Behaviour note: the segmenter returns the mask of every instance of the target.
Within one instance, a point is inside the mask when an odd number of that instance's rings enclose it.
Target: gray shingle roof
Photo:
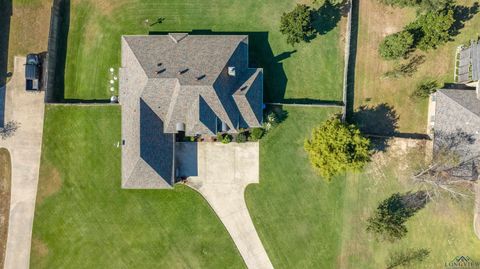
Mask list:
[[[142,36],[122,36],[122,67],[120,71],[120,102],[122,106],[122,138],[124,142],[122,153],[122,185],[127,188],[164,188],[174,183],[174,135],[179,124],[184,124],[186,135],[205,134],[215,134],[222,121],[229,126],[231,132],[237,132],[239,128],[261,127],[263,95],[263,70],[248,67],[248,37],[244,35],[189,35],[184,32],[166,35]],[[235,67],[235,76],[229,75],[228,67]]]
[[[466,160],[480,153],[480,101],[477,97],[474,89],[441,89],[436,92],[436,101],[434,131],[434,149],[438,150],[447,146],[454,145],[454,149],[462,159]],[[471,166],[472,167],[478,167],[478,160]],[[465,170],[466,166],[459,170]]]

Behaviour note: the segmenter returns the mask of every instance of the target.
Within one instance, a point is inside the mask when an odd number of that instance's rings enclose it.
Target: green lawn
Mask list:
[[[115,147],[120,139],[120,108],[115,106],[103,107],[77,107],[47,106],[42,155],[42,162],[33,233],[31,264],[31,268],[223,268],[243,268],[244,264],[230,237],[217,217],[200,195],[185,186],[178,186],[173,190],[124,190],[120,188],[120,148]]]
[[[468,256],[475,261],[480,261],[480,241],[475,235],[473,229],[473,199],[456,202],[447,197],[437,198],[435,202],[430,203],[407,221],[408,232],[406,237],[394,243],[382,242],[377,242],[372,235],[365,231],[366,221],[373,213],[379,202],[387,198],[396,191],[401,193],[418,190],[408,178],[411,173],[410,166],[418,161],[419,152],[425,148],[413,148],[404,153],[402,149],[396,148],[386,155],[382,154],[375,157],[362,174],[350,174],[347,178],[344,199],[344,216],[342,234],[342,248],[338,268],[385,268],[390,253],[411,248],[426,248],[430,250],[430,255],[424,262],[408,267],[422,269],[441,268],[456,257],[461,255]]]
[[[345,188],[345,181],[343,177],[335,178],[331,183],[327,183],[313,172],[309,165],[303,146],[304,139],[309,136],[312,127],[321,124],[330,114],[340,111],[322,109],[306,108],[297,109],[288,108],[288,118],[261,141],[261,162],[260,185],[249,185],[245,194],[248,207],[252,216],[255,226],[275,268],[335,268],[337,256],[339,255],[342,230],[343,212],[343,200]]]
[[[250,34],[251,62],[265,69],[265,95],[268,100],[279,101],[283,98],[294,99],[306,98],[328,100],[341,100],[343,60],[343,47],[338,26],[317,37],[312,42],[294,47],[286,44],[285,39],[278,30],[281,14],[293,8],[296,1],[288,0],[281,0],[268,3],[254,0],[161,0],[111,1],[105,0],[72,1],[67,51],[65,97],[77,99],[104,99],[109,97],[108,76],[110,67],[120,67],[120,36],[124,34],[147,34],[151,32],[206,30],[231,33],[236,32]],[[342,23],[332,19],[334,11],[329,10],[324,14],[330,14],[329,23],[321,20],[317,23],[330,28]],[[149,25],[159,17],[164,17],[165,21],[149,28]],[[150,23],[144,23],[147,18]]]

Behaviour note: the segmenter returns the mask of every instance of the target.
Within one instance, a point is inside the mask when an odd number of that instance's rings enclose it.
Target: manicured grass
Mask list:
[[[305,108],[287,108],[288,116],[284,122],[267,135],[261,142],[261,176],[259,185],[249,185],[245,194],[248,208],[261,239],[275,268],[336,268],[336,261],[340,251],[344,205],[343,200],[345,188],[345,181],[343,177],[334,178],[330,184],[314,173],[309,164],[306,153],[303,148],[304,139],[309,136],[312,128],[320,124],[332,114],[340,112],[336,110]]]
[[[67,53],[65,97],[79,99],[104,99],[110,96],[108,84],[108,68],[120,66],[120,37],[124,34],[147,34],[151,31],[156,32],[210,30],[215,32],[242,33],[250,34],[251,63],[265,69],[265,98],[271,101],[280,101],[284,98],[301,99],[306,98],[328,100],[341,100],[343,60],[343,46],[338,25],[342,23],[328,17],[329,22],[321,21],[320,25],[328,24],[332,29],[317,37],[309,43],[300,44],[294,48],[286,44],[285,38],[278,32],[281,14],[293,8],[296,1],[282,0],[268,3],[254,0],[236,0],[232,1],[216,0],[161,0],[111,1],[105,0],[87,1],[72,1]],[[163,23],[148,27],[159,17],[165,18]]]
[[[6,244],[8,233],[8,226],[10,205],[11,185],[11,161],[10,154],[8,150],[4,148],[0,148],[0,267],[4,267],[4,263]]]
[[[400,31],[406,25],[415,19],[415,9],[403,8],[405,9],[387,7],[376,0],[361,0],[359,4],[358,46],[357,50],[355,88],[355,104],[357,108],[362,105],[374,106],[384,103],[391,105],[399,117],[398,122],[398,131],[409,133],[426,133],[428,100],[418,101],[412,100],[409,96],[414,90],[416,85],[425,80],[436,79],[441,85],[445,82],[452,83],[453,79],[455,50],[458,45],[467,43],[472,39],[477,38],[480,25],[480,15],[476,15],[470,20],[466,22],[465,27],[460,30],[460,34],[454,37],[453,40],[435,50],[424,52],[417,50],[416,54],[425,55],[425,62],[419,66],[418,71],[411,77],[400,78],[396,79],[383,77],[384,73],[392,69],[396,61],[386,61],[379,57],[378,46],[386,35]],[[370,113],[370,117],[365,121],[372,120],[379,122],[385,119],[384,113],[378,111]],[[472,7],[475,1],[467,0],[462,0],[455,3],[468,7]]]
[[[244,264],[230,237],[217,217],[200,195],[185,186],[177,186],[172,190],[124,190],[120,188],[120,150],[117,146],[120,140],[120,110],[118,106],[67,107],[63,106],[47,106],[45,121],[41,171],[33,231],[31,264],[31,268],[223,268],[243,268]]]
[[[435,202],[431,202],[407,221],[408,232],[406,237],[394,243],[376,241],[373,236],[365,231],[366,221],[373,213],[379,202],[396,192],[418,191],[408,178],[411,173],[410,166],[415,163],[424,148],[415,147],[406,152],[398,147],[387,154],[378,154],[367,168],[363,174],[348,175],[344,199],[344,217],[342,233],[343,242],[338,268],[385,268],[390,253],[411,248],[425,248],[430,250],[430,254],[424,262],[413,265],[408,268],[441,268],[456,257],[462,255],[467,256],[476,261],[480,260],[480,242],[473,232],[473,199],[456,202],[447,197],[437,198]]]

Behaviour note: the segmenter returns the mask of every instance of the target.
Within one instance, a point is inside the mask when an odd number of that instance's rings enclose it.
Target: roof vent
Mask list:
[[[242,87],[241,86],[240,91],[243,91],[247,89],[248,87],[248,85],[246,85]]]
[[[179,74],[184,74],[185,73],[190,69],[186,68],[181,70],[177,73]]]
[[[196,77],[197,80],[201,80],[207,76],[204,74]]]
[[[232,67],[228,67],[228,75],[231,76],[235,76],[236,74],[235,67],[231,66]]]
[[[162,73],[166,71],[166,70],[164,67],[163,69],[156,71],[156,73],[157,75]]]
[[[161,65],[164,63],[160,62],[158,64],[157,62],[157,67],[163,66]]]

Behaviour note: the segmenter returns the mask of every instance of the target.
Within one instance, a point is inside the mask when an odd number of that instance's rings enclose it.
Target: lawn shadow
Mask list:
[[[346,12],[344,12],[346,4],[333,4],[328,0],[326,0],[324,4],[316,10],[313,11],[312,20],[313,27],[318,35],[324,35],[336,28],[342,16]],[[315,36],[308,38],[308,41],[316,37]]]
[[[479,10],[479,3],[475,1],[471,7],[468,7],[459,5],[455,5],[453,9],[454,12],[453,15],[455,21],[451,29],[451,35],[454,36],[459,34],[461,29],[465,26],[465,22],[473,18],[475,14],[477,14]]]
[[[345,107],[346,120],[349,122],[353,122],[354,113],[355,93],[354,95],[355,81],[355,72],[356,60],[358,37],[358,23],[359,5],[358,1],[352,0],[350,2],[352,6],[351,15],[351,24],[350,43],[347,68],[346,89],[345,98],[346,102]]]
[[[386,103],[382,103],[374,106],[364,105],[360,106],[354,113],[353,117],[354,121],[358,126],[363,133],[367,134],[376,135],[391,136],[396,134],[398,126],[398,121],[399,117],[396,112],[394,108],[390,105]]]
[[[45,100],[47,102],[62,102],[67,101],[64,99],[65,85],[65,71],[67,51],[68,38],[70,18],[70,0],[55,0],[52,6],[52,12],[51,16],[49,38],[48,43],[47,74],[45,83],[46,87]]]
[[[290,57],[296,52],[296,50],[288,51],[275,55],[274,54],[269,42],[269,33],[260,31],[256,32],[228,32],[214,31],[206,29],[197,29],[190,32],[191,35],[248,35],[249,51],[249,67],[263,68],[264,74],[264,102],[279,102],[283,101],[285,95],[286,87],[288,80],[285,73],[282,62]],[[150,31],[149,35],[165,35],[171,32],[163,31]]]
[[[3,127],[5,123],[4,115],[5,109],[6,85],[9,74],[8,67],[8,61],[9,39],[11,17],[13,13],[11,0],[0,0],[0,127]]]

